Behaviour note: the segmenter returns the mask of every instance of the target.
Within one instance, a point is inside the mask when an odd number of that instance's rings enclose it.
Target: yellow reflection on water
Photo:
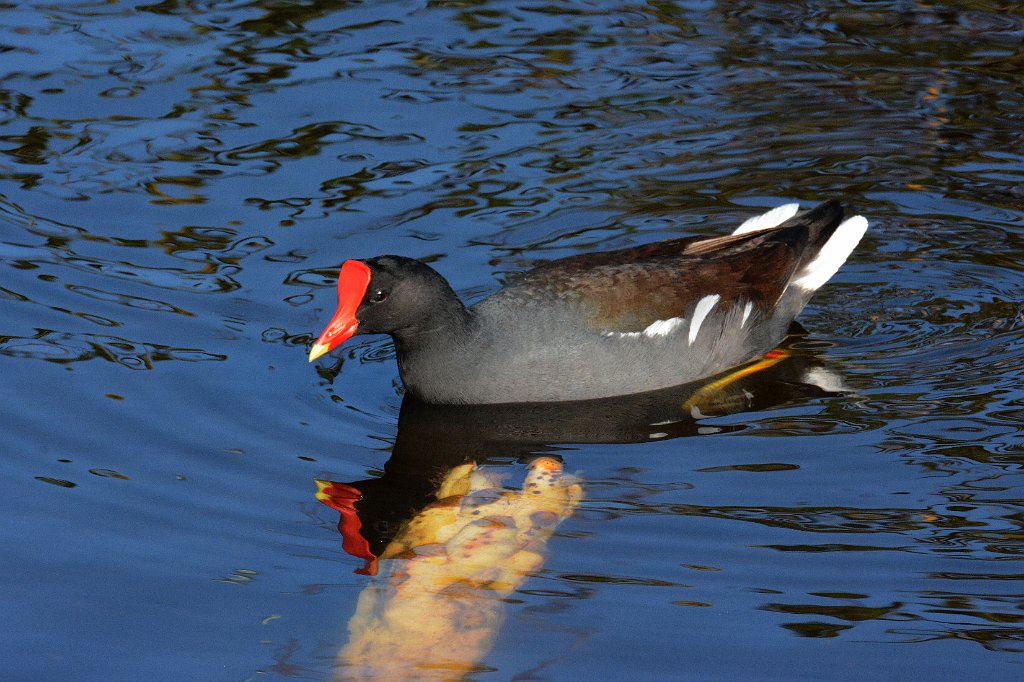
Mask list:
[[[356,611],[349,622],[349,641],[338,655],[336,680],[421,680],[448,679],[475,670],[493,643],[504,616],[502,601],[542,565],[546,543],[559,524],[574,512],[583,491],[576,477],[564,474],[560,462],[544,456],[531,462],[521,490],[500,489],[495,474],[468,463],[449,470],[437,492],[437,500],[408,521],[379,558],[379,575],[361,592]]]

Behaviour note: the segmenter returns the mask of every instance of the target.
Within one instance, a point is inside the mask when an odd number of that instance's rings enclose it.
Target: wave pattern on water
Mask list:
[[[768,2],[402,2],[181,0],[60,3],[37,1],[0,4],[0,374],[6,400],[0,423],[12,451],[0,464],[0,494],[9,505],[0,578],[12,603],[0,640],[11,678],[142,679],[174,660],[179,678],[297,676],[326,680],[360,590],[330,518],[311,493],[313,479],[365,479],[393,506],[445,476],[424,473],[446,449],[511,470],[541,450],[581,477],[587,497],[552,537],[546,562],[501,604],[508,617],[495,649],[467,675],[563,679],[671,678],[689,671],[700,679],[813,679],[1011,677],[1022,649],[1020,465],[1024,456],[1024,152],[1024,12],[1007,2]],[[439,418],[421,430],[396,427],[402,393],[389,341],[358,339],[310,368],[305,353],[332,309],[340,263],[389,251],[433,263],[468,300],[477,300],[537,261],[684,235],[721,235],[767,207],[835,198],[872,221],[863,244],[799,318],[810,333],[791,348],[801,370],[774,378],[767,397],[738,389],[702,410],[634,419],[634,405],[539,410],[520,422]],[[376,522],[391,529],[407,511],[381,504]],[[402,443],[412,463],[393,456]]]

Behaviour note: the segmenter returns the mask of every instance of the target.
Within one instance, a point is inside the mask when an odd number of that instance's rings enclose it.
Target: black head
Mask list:
[[[383,333],[406,335],[425,330],[435,323],[439,313],[443,313],[455,303],[461,308],[461,303],[447,281],[431,267],[417,260],[401,256],[385,255],[362,261],[370,268],[371,278],[356,313],[360,333]]]
[[[387,255],[360,261],[349,260],[342,266],[338,281],[339,306],[335,316],[314,345],[310,357],[311,361],[332,349],[356,333],[388,333],[398,339],[409,338],[435,330],[465,317],[467,312],[445,279],[429,266],[417,260],[401,256]]]

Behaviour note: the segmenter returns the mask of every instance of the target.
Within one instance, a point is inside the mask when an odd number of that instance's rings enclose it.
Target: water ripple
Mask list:
[[[206,352],[200,349],[171,347],[157,344],[136,342],[122,337],[77,333],[65,333],[47,330],[39,330],[33,337],[0,336],[0,355],[62,363],[74,363],[100,358],[133,370],[151,370],[156,362],[172,360],[186,362],[223,361],[228,360],[226,355]]]

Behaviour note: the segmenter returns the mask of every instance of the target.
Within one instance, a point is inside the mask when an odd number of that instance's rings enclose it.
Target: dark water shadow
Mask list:
[[[636,395],[576,402],[463,406],[430,405],[406,398],[401,405],[394,447],[381,477],[330,485],[351,487],[352,513],[357,513],[362,525],[361,533],[375,555],[386,546],[402,523],[433,500],[439,482],[451,468],[471,461],[479,465],[527,462],[539,455],[557,456],[561,447],[576,444],[624,444],[681,438],[746,428],[741,424],[711,427],[701,423],[705,417],[760,411],[787,403],[844,392],[841,378],[824,364],[819,345],[795,328],[784,344],[766,357],[709,380]]]

